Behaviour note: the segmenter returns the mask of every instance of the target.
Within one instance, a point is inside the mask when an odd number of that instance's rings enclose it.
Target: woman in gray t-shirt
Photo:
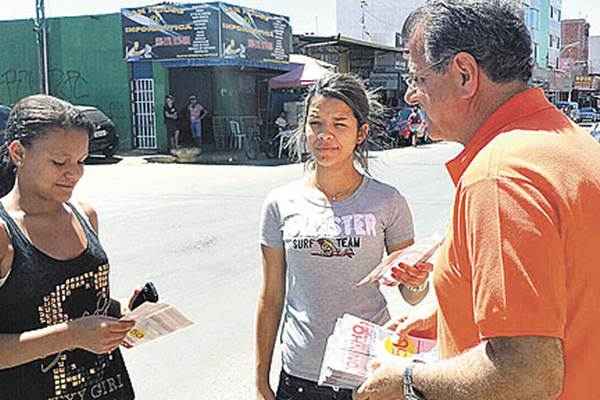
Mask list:
[[[357,287],[356,283],[380,263],[384,254],[400,250],[413,244],[414,231],[411,214],[406,201],[396,189],[362,174],[356,166],[357,161],[367,170],[367,139],[369,132],[380,128],[373,117],[382,116],[382,108],[366,90],[361,80],[347,74],[332,74],[316,82],[307,96],[301,129],[293,139],[297,149],[303,149],[306,142],[311,157],[306,177],[271,192],[263,207],[260,238],[263,257],[263,284],[259,298],[256,327],[256,387],[258,400],[351,399],[351,391],[318,386],[317,382],[327,337],[332,333],[336,319],[347,313],[381,324],[389,319],[384,298],[375,285]],[[270,368],[277,331],[283,315],[281,342],[283,366],[276,396],[269,384]],[[407,302],[415,304],[425,296],[427,287],[422,290],[400,285],[400,291]],[[425,282],[427,273],[418,276],[416,286]]]

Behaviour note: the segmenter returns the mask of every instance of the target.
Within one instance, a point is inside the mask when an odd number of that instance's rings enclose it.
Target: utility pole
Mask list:
[[[361,27],[362,29],[361,34],[361,38],[364,40],[368,39],[369,35],[370,36],[367,30],[366,25],[366,10],[368,7],[368,1],[366,0],[361,0],[360,2],[361,14]]]
[[[45,7],[44,0],[36,0],[36,9],[35,30],[37,35],[37,39],[39,55],[39,71],[40,93],[49,94],[48,70],[49,72],[48,63],[47,27],[47,21],[45,15]]]

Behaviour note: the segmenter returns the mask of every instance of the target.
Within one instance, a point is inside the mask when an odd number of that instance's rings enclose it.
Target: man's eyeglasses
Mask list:
[[[434,68],[448,61],[448,58],[444,58],[436,62],[423,68],[419,71],[413,72],[409,71],[408,73],[402,74],[402,78],[407,85],[409,89],[416,88],[414,87],[419,87],[425,83],[425,79],[424,73],[431,71]]]

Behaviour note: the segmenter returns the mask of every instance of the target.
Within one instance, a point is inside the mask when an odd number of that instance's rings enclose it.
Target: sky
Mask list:
[[[290,16],[294,33],[303,33],[312,32],[318,35],[332,35],[336,33],[335,18],[335,7],[336,0],[228,0],[229,3],[255,8],[279,14]],[[122,8],[127,8],[155,4],[161,0],[45,0],[46,6],[46,15],[49,17],[98,14],[118,12]],[[578,18],[586,18],[590,24],[590,35],[600,35],[600,5],[597,0],[562,0],[563,19]],[[13,0],[9,7],[4,6],[0,7],[0,20],[31,18],[35,17],[35,0]],[[185,0],[181,3],[191,3],[196,1],[190,0]],[[10,0],[1,0],[4,4]]]

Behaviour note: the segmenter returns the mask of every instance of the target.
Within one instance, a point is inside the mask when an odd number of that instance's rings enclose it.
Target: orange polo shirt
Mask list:
[[[510,99],[488,119],[458,156],[446,165],[456,187],[452,216],[447,240],[439,252],[434,273],[434,283],[439,303],[438,320],[438,339],[442,358],[455,356],[491,337],[524,336],[548,336],[562,339],[566,372],[562,399],[600,398],[600,384],[593,382],[600,359],[600,145],[585,131],[577,127],[549,102],[540,89],[528,89]]]

